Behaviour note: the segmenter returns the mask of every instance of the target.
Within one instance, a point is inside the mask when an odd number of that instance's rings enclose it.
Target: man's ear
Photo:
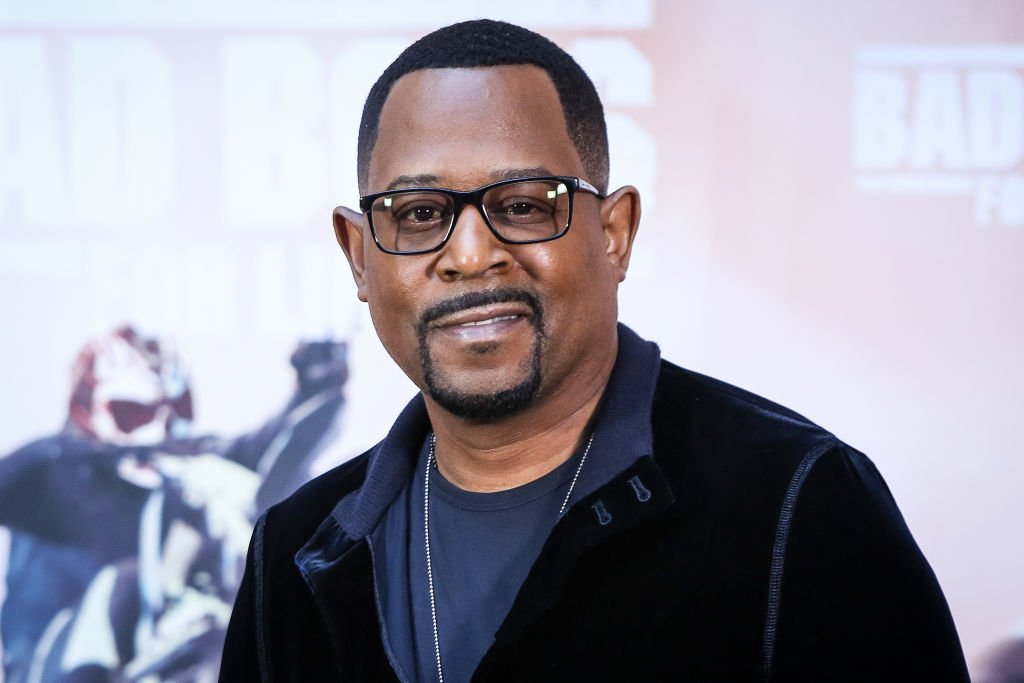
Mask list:
[[[625,186],[608,195],[601,203],[601,217],[606,239],[606,254],[613,268],[617,270],[618,281],[622,282],[626,278],[634,238],[639,226],[641,211],[639,192],[634,186]]]
[[[364,214],[339,205],[333,212],[333,222],[336,238],[343,251],[350,265],[351,270],[357,289],[357,296],[362,302],[367,302],[365,274],[364,231],[367,227]]]

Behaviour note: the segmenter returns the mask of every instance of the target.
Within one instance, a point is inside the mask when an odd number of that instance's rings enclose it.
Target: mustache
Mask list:
[[[419,329],[423,333],[431,323],[441,318],[466,309],[500,303],[507,303],[512,302],[523,303],[529,306],[534,315],[534,324],[537,324],[542,315],[542,307],[538,297],[528,290],[513,288],[494,289],[468,292],[437,302],[425,310],[420,316]]]

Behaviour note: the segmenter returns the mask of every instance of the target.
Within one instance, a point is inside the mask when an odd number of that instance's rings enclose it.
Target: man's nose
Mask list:
[[[485,275],[503,272],[511,267],[513,260],[506,244],[499,240],[491,230],[478,207],[467,203],[456,217],[452,235],[442,251],[436,267],[439,276],[449,281],[478,277]]]

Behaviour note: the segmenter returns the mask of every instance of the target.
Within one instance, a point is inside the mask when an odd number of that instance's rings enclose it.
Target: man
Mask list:
[[[336,209],[335,231],[384,347],[421,390],[380,445],[310,484],[258,522],[224,650],[222,681],[384,681],[967,680],[958,639],[942,594],[876,470],[865,457],[790,410],[661,360],[657,347],[617,324],[616,287],[624,279],[641,212],[636,188],[608,191],[607,143],[601,105],[591,81],[564,51],[538,35],[508,24],[481,20],[443,28],[409,47],[383,74],[366,99],[359,139],[360,211]]]

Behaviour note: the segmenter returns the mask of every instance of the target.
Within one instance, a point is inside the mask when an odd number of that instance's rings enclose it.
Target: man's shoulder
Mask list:
[[[679,509],[708,522],[709,528],[724,529],[733,524],[728,533],[760,545],[761,550],[767,553],[767,545],[779,532],[780,514],[811,487],[824,501],[841,493],[850,501],[849,509],[895,511],[895,506],[880,475],[868,457],[838,439],[835,435],[790,409],[738,387],[663,361],[652,412],[654,435],[654,460],[672,485],[677,499],[687,502]]]
[[[678,366],[663,360],[656,390],[652,414],[656,443],[684,449],[693,458],[713,458],[722,465],[732,461],[756,461],[765,466],[777,465],[790,472],[808,453],[817,449],[844,446],[833,434],[793,410],[753,393],[722,381]]]
[[[684,368],[662,359],[656,394],[656,399],[668,400],[678,404],[688,402],[691,408],[699,410],[711,410],[728,413],[738,418],[757,419],[771,421],[776,421],[793,426],[822,430],[819,426],[795,411],[749,391],[709,376]]]

